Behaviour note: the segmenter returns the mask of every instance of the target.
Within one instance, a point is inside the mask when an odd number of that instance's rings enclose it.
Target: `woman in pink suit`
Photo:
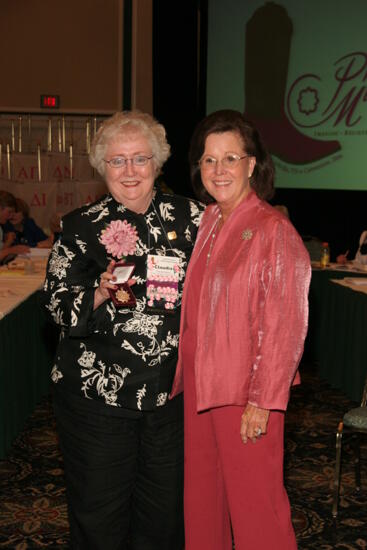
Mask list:
[[[236,550],[293,550],[297,547],[291,520],[290,507],[283,481],[283,439],[284,417],[291,385],[299,380],[297,369],[302,353],[307,328],[310,261],[301,239],[288,219],[264,201],[272,196],[274,171],[272,162],[255,128],[238,111],[225,110],[213,113],[200,122],[193,135],[190,151],[191,174],[194,186],[209,203],[203,217],[186,277],[182,307],[179,362],[171,396],[185,390],[185,500],[186,550],[231,550],[233,534]]]

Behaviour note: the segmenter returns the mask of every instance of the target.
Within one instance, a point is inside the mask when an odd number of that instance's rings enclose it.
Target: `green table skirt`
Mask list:
[[[35,406],[44,395],[49,392],[50,374],[55,346],[55,334],[50,326],[44,320],[42,311],[38,303],[38,292],[36,292],[0,321],[0,442],[0,459],[4,457],[15,438],[23,427],[27,418],[33,411]]]
[[[331,282],[330,279],[342,278],[356,275],[349,272],[331,271],[313,271],[310,292],[310,309],[309,334],[306,343],[306,352],[318,365],[320,376],[328,381],[332,387],[340,389],[351,399],[357,402],[361,399],[364,383],[367,373],[367,295],[350,289]]]

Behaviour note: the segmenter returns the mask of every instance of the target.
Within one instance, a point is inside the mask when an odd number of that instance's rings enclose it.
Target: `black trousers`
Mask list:
[[[54,395],[54,407],[64,461],[71,542],[70,549],[80,550],[182,550],[184,546],[183,503],[183,416],[182,397],[177,398],[153,412],[144,412],[138,417],[129,418],[105,415],[93,409],[87,410],[88,403],[81,403],[58,391]]]

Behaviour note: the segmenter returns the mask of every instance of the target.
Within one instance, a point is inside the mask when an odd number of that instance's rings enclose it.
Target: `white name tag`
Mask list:
[[[180,269],[180,259],[174,256],[148,255],[147,264],[147,286],[146,291],[148,308],[165,312],[172,312],[177,307],[178,297],[178,285]]]

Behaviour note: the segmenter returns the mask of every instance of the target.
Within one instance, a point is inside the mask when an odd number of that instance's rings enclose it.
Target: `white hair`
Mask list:
[[[148,141],[152,149],[153,159],[158,173],[163,165],[170,156],[170,146],[167,141],[165,128],[153,118],[150,114],[141,112],[137,110],[118,112],[104,121],[95,136],[91,145],[91,150],[89,158],[91,164],[104,178],[105,172],[105,166],[104,157],[109,144],[119,138],[136,133],[142,134]]]

